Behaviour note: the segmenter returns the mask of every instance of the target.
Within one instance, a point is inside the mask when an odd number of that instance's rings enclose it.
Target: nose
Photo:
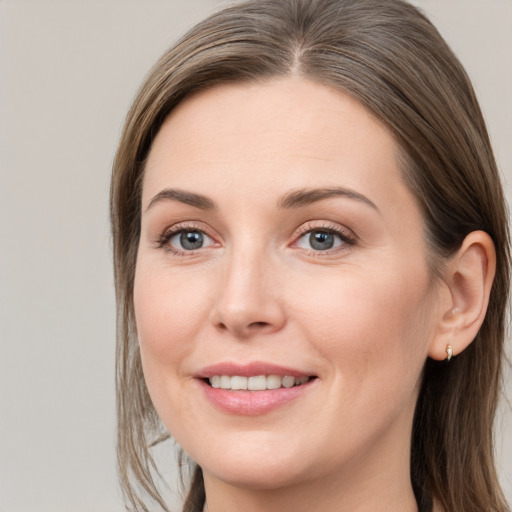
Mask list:
[[[266,335],[279,331],[286,324],[286,318],[282,296],[278,269],[262,251],[245,252],[233,253],[225,263],[223,270],[219,275],[219,283],[216,295],[216,300],[211,315],[211,321],[216,329],[230,333],[240,339],[249,338],[255,335]]]

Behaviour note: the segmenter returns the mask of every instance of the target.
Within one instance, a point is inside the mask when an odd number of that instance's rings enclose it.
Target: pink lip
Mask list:
[[[228,362],[224,362],[206,367],[199,371],[197,377],[200,378],[209,378],[218,375],[243,376],[247,377],[263,375],[294,376],[293,377],[313,376],[313,373],[309,373],[269,363],[256,361],[244,365]]]
[[[275,390],[251,391],[234,391],[211,387],[205,380],[216,375],[234,375],[243,376],[274,375],[300,377],[313,375],[298,370],[261,362],[255,362],[245,365],[240,365],[232,363],[222,363],[210,366],[201,370],[197,376],[198,380],[207,400],[217,408],[226,413],[245,416],[254,416],[267,413],[292,402],[308,392],[318,379],[313,379],[305,384],[288,388],[283,387]]]

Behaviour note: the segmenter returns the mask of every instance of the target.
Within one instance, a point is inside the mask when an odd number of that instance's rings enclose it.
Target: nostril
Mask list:
[[[254,322],[250,324],[249,323],[249,328],[253,328],[258,329],[266,327],[270,325],[269,323],[265,322]]]

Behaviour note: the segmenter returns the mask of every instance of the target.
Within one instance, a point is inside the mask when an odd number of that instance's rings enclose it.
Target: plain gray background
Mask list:
[[[0,0],[0,455],[0,512],[116,512],[122,510],[115,474],[114,348],[115,322],[108,212],[109,172],[124,116],[145,73],[158,57],[184,30],[222,4],[214,0]],[[487,119],[509,199],[512,203],[512,0],[417,0],[452,46],[471,75]],[[507,497],[512,502],[512,413],[504,403],[496,429],[501,442],[497,447],[500,474]],[[509,375],[507,395],[512,397],[512,383]]]

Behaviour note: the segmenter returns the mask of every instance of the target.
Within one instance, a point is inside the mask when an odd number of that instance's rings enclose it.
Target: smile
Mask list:
[[[297,377],[291,376],[267,375],[261,375],[248,377],[244,376],[215,375],[208,379],[208,381],[212,388],[228,390],[241,390],[256,391],[273,390],[283,388],[290,388],[306,384],[311,378],[307,376]]]
[[[217,364],[205,368],[196,375],[196,382],[200,383],[205,399],[218,410],[231,415],[253,416],[266,414],[292,403],[304,396],[309,395],[317,386],[318,376],[307,371],[303,371],[293,368],[287,368],[270,363],[256,362],[241,365],[229,362]]]

